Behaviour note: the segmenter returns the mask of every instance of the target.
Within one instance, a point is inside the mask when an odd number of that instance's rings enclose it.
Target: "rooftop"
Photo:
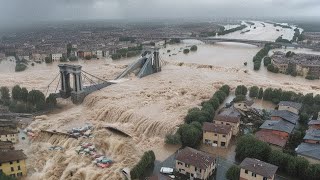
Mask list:
[[[201,169],[207,169],[211,164],[215,162],[215,158],[211,156],[212,155],[206,153],[189,147],[185,147],[185,148],[181,150],[177,153],[176,160],[189,164]]]
[[[203,125],[203,130],[206,131],[212,132],[220,134],[229,134],[231,132],[232,126],[229,125],[217,124],[206,122]]]
[[[4,163],[12,161],[21,160],[27,159],[27,157],[23,152],[22,150],[11,150],[7,151],[0,151],[0,163]]]
[[[296,153],[299,155],[301,155],[316,159],[320,160],[320,153],[319,148],[320,150],[320,144],[313,144],[305,143],[301,143],[296,149]]]
[[[310,121],[309,121],[308,125],[320,125],[320,120],[312,120]]]
[[[19,132],[16,130],[0,130],[0,135],[14,134],[17,134]]]
[[[287,106],[292,107],[299,110],[302,108],[302,104],[300,103],[298,103],[290,101],[280,101],[279,104],[279,106]]]
[[[271,164],[258,160],[259,159],[247,158],[241,162],[240,167],[243,169],[245,169],[255,173],[263,176],[264,177],[272,178],[275,174],[278,168],[278,167],[272,164]]]
[[[291,134],[295,126],[295,125],[289,122],[282,120],[266,120],[260,127],[260,129],[266,129],[279,131],[286,132],[290,134]]]
[[[284,138],[278,135],[274,134],[271,131],[267,130],[263,130],[265,129],[261,130],[255,133],[255,137],[261,141],[266,142],[266,143],[278,146],[282,148],[286,145],[287,139],[288,138]]]
[[[271,117],[280,117],[284,120],[285,120],[294,124],[298,124],[297,123],[299,119],[299,116],[296,114],[286,110],[274,110],[272,111],[271,112]]]
[[[306,134],[303,139],[306,140],[311,140],[320,141],[320,130],[319,130],[313,129],[315,130],[310,130],[306,131]]]

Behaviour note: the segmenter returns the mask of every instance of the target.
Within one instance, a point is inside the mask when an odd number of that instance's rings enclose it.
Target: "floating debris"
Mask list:
[[[86,125],[86,126],[78,128],[73,128],[67,132],[69,133],[67,134],[80,138],[78,137],[89,138],[95,137],[92,134],[93,129],[94,129],[92,125]]]
[[[62,151],[64,148],[60,146],[52,146],[48,149],[51,151],[54,150],[58,151]]]

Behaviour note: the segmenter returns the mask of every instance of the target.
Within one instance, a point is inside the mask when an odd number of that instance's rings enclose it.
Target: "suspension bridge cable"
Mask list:
[[[83,70],[81,71],[97,79],[101,80],[105,82],[107,82],[107,81],[100,78],[89,73]]]
[[[61,73],[58,73],[52,81],[51,81],[47,87],[46,93],[46,97],[49,90],[50,86],[56,79],[59,75]],[[60,79],[59,80],[60,82]]]
[[[92,83],[94,87],[98,90],[100,90],[97,86],[95,82],[89,78],[83,73],[82,74],[84,77],[85,78],[90,82]]]
[[[60,83],[60,79],[61,81],[60,77],[59,80],[55,90],[55,94],[57,90]]]

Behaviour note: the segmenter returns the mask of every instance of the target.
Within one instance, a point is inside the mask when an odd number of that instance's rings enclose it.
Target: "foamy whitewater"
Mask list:
[[[36,117],[29,127],[38,135],[27,143],[17,145],[16,149],[23,148],[27,155],[28,175],[27,180],[47,179],[51,180],[78,179],[89,180],[122,179],[120,170],[125,167],[133,167],[139,160],[144,151],[154,150],[158,160],[162,160],[171,155],[177,148],[169,148],[164,145],[164,138],[166,134],[174,132],[181,123],[189,108],[199,106],[203,100],[210,98],[217,88],[225,84],[230,85],[233,89],[238,85],[280,88],[305,93],[311,92],[318,93],[320,89],[320,81],[309,81],[299,77],[293,77],[285,75],[268,73],[263,66],[260,71],[253,71],[252,58],[259,49],[250,45],[244,45],[223,43],[214,45],[198,44],[198,51],[185,55],[178,50],[190,45],[187,41],[187,44],[168,46],[167,49],[161,50],[161,59],[165,65],[160,73],[154,74],[141,79],[130,76],[126,79],[119,81],[115,84],[95,92],[87,96],[81,105],[74,105],[68,100],[59,100],[59,109],[45,115]],[[58,72],[57,64],[43,65],[30,66],[26,71],[17,73],[12,71],[0,72],[0,84],[11,87],[17,84],[30,90],[34,88],[44,91]],[[131,63],[134,59],[115,62],[110,60],[88,61],[80,62],[84,70],[102,78],[109,80],[113,79],[124,70],[127,64]],[[91,142],[95,144],[98,152],[112,159],[114,163],[111,167],[102,169],[94,165],[91,158],[83,155],[78,155],[75,150],[83,142]],[[93,133],[94,137],[88,139],[84,138],[74,139],[59,135],[50,136],[39,130],[46,130],[64,132],[74,127],[82,126],[89,122],[95,127]],[[125,137],[105,129],[104,126],[113,126],[133,137]],[[48,150],[52,145],[64,147],[64,151],[52,151]],[[233,55],[226,56],[224,51],[220,51],[214,48],[229,50]],[[166,52],[168,48],[178,54],[169,56]],[[267,30],[264,38],[274,37],[274,31],[269,35]],[[57,82],[55,82],[49,92],[54,92]],[[243,62],[248,62],[248,66],[244,66]]]

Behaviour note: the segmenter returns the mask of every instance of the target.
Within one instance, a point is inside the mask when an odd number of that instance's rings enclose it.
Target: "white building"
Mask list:
[[[60,61],[61,57],[62,59],[62,54],[60,53],[56,53],[58,54],[52,54],[52,61]]]
[[[97,50],[96,52],[97,58],[102,58],[103,56],[103,51],[101,50]]]

